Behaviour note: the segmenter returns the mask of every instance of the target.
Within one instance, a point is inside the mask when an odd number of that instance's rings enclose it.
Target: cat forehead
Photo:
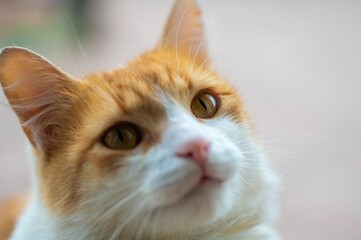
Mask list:
[[[222,79],[211,70],[203,67],[196,63],[191,59],[180,53],[176,55],[173,51],[159,50],[157,51],[145,54],[133,61],[124,68],[91,77],[90,82],[96,82],[96,85],[102,86],[107,91],[109,91],[120,100],[125,103],[131,99],[152,101],[159,99],[160,95],[165,95],[178,101],[188,103],[189,99],[198,92],[204,90],[208,90],[213,91],[218,94],[226,94],[234,91],[225,80]]]

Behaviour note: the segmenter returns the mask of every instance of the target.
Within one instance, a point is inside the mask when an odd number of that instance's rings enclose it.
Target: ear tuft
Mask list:
[[[25,132],[29,139],[35,147],[45,150],[53,139],[55,133],[54,130],[57,123],[57,118],[64,109],[70,106],[70,97],[74,91],[75,84],[68,75],[64,73],[44,58],[24,48],[10,47],[2,50],[0,54],[0,82],[6,96],[11,106],[19,118]]]
[[[197,61],[202,64],[208,60],[207,48],[205,38],[205,32],[202,21],[201,12],[199,7],[195,0],[176,0],[171,13],[164,28],[162,36],[159,42],[158,47],[172,48],[177,51],[184,51],[187,53]]]

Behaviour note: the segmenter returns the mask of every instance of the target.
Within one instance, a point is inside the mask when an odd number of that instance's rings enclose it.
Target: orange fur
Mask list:
[[[159,127],[152,130],[151,138],[145,140],[142,144],[145,149],[151,147],[159,138],[162,128],[162,106],[154,97],[155,88],[151,85],[156,85],[165,92],[179,100],[188,109],[191,98],[197,91],[208,89],[219,96],[223,106],[218,114],[230,113],[237,121],[242,121],[246,114],[239,102],[233,99],[238,99],[236,91],[229,87],[227,83],[213,72],[205,68],[209,60],[206,53],[206,45],[203,41],[204,32],[200,18],[200,12],[195,1],[177,1],[165,27],[163,35],[156,50],[141,56],[129,64],[127,68],[105,73],[91,75],[82,81],[70,81],[70,77],[41,57],[25,49],[6,49],[2,51],[0,61],[0,77],[5,93],[22,123],[27,123],[33,116],[42,112],[51,104],[57,107],[35,121],[36,129],[32,131],[28,125],[24,126],[24,131],[34,146],[40,163],[38,167],[41,188],[45,203],[51,209],[67,213],[75,211],[80,198],[84,197],[79,193],[78,188],[82,186],[81,181],[87,181],[89,177],[94,180],[93,174],[98,175],[113,168],[112,161],[103,161],[112,158],[108,153],[103,154],[95,153],[96,165],[100,169],[91,169],[91,175],[84,174],[83,170],[86,163],[86,157],[96,145],[104,129],[119,121],[123,121],[137,119],[137,124],[145,129],[150,125]],[[21,106],[22,101],[32,102],[43,98],[44,93],[50,95],[45,97],[50,98],[50,103],[29,108]],[[33,132],[44,132],[40,137],[44,146],[37,146]],[[30,80],[40,78],[41,81],[22,81],[20,87],[11,87],[16,81],[22,80],[26,76]],[[96,126],[90,126],[93,119],[102,119],[101,124]],[[67,100],[71,102],[71,108],[62,106]],[[70,157],[65,161],[60,160],[65,156]],[[177,26],[180,17],[182,26]],[[114,99],[109,101],[109,95]],[[87,126],[80,129],[80,125]],[[141,121],[147,118],[147,122]],[[175,38],[178,33],[179,37]]]
[[[0,79],[6,95],[23,125],[23,129],[33,146],[34,153],[37,158],[36,173],[42,202],[48,211],[55,215],[63,217],[73,215],[79,212],[87,212],[87,200],[95,198],[109,181],[115,178],[118,171],[127,164],[123,159],[135,154],[144,154],[161,140],[168,123],[166,110],[161,98],[165,95],[190,112],[191,101],[198,92],[206,90],[212,93],[219,101],[220,106],[214,118],[227,116],[240,127],[246,122],[250,124],[251,120],[245,107],[235,88],[209,68],[209,63],[204,42],[204,31],[199,17],[200,11],[193,0],[177,1],[158,46],[155,50],[145,53],[131,62],[124,68],[113,71],[93,74],[83,79],[73,79],[44,59],[28,50],[19,48],[5,49],[0,56]],[[114,151],[103,147],[100,140],[105,131],[119,122],[132,122],[142,130],[143,138],[138,148],[127,151]],[[0,219],[7,219],[4,230],[7,237],[23,205],[22,201],[12,202],[13,210],[6,211]],[[233,233],[235,228],[240,231],[257,225],[259,220],[255,210],[248,220],[241,223],[237,222],[239,216],[230,216],[230,222],[234,222],[233,230],[226,230]],[[110,223],[103,228],[111,233],[115,227]],[[179,18],[184,18],[183,26],[178,25]],[[22,82],[20,87],[17,86],[19,78]],[[204,124],[204,119],[198,121]],[[185,11],[186,6],[190,7]]]
[[[54,211],[66,213],[74,212],[80,206],[77,204],[88,197],[81,189],[89,181],[99,181],[104,176],[110,177],[109,172],[116,172],[119,161],[119,153],[110,153],[98,146],[100,137],[104,130],[118,122],[130,120],[147,131],[147,135],[140,146],[145,151],[155,144],[160,137],[166,123],[161,124],[165,119],[163,107],[155,97],[154,90],[151,84],[156,84],[162,90],[183,104],[186,109],[190,107],[191,96],[203,89],[208,89],[219,96],[222,106],[217,114],[221,115],[228,114],[241,123],[248,116],[241,103],[235,89],[229,86],[224,80],[219,78],[214,72],[200,68],[184,55],[178,55],[179,73],[174,73],[173,69],[177,67],[174,52],[166,49],[161,49],[148,53],[129,64],[128,68],[102,74],[92,75],[83,81],[77,82],[81,93],[73,107],[63,114],[71,116],[69,123],[75,123],[79,125],[66,128],[65,134],[73,137],[49,159],[44,159],[39,166],[39,171],[41,178],[42,192],[47,206]],[[89,155],[95,163],[95,168],[86,163]],[[112,98],[102,99],[101,91]],[[68,156],[67,162],[61,161],[64,155]],[[132,153],[126,151],[125,156]],[[150,130],[149,126],[155,126]]]
[[[27,202],[27,196],[18,196],[7,200],[0,205],[0,240],[7,240],[15,226],[17,219],[24,209]]]
[[[53,129],[52,136],[62,135],[62,139],[53,139],[52,143],[56,148],[50,146],[45,154],[38,149],[34,149],[39,159],[38,171],[40,182],[41,193],[46,206],[52,211],[66,215],[77,211],[79,204],[90,196],[97,193],[97,189],[86,191],[87,182],[92,181],[98,182],[100,186],[119,166],[119,153],[110,153],[99,146],[99,139],[104,130],[118,122],[131,120],[142,128],[151,131],[140,145],[145,151],[155,144],[158,140],[166,123],[160,124],[164,119],[164,110],[162,104],[155,97],[156,86],[163,91],[179,101],[185,109],[189,109],[191,99],[198,91],[206,89],[216,94],[221,102],[221,107],[216,115],[228,115],[240,123],[249,118],[236,90],[212,71],[202,66],[180,51],[176,56],[173,50],[166,48],[161,48],[143,55],[132,62],[126,68],[109,72],[91,75],[82,81],[74,81],[71,87],[76,93],[63,89],[62,98],[71,98],[71,107],[66,109],[59,109],[52,121],[62,127]],[[15,58],[19,61],[24,61],[24,50],[18,49],[16,54],[21,54],[23,58]],[[10,91],[4,90],[8,96],[12,96]],[[89,164],[89,155],[94,164]],[[12,67],[22,65],[16,62]],[[19,71],[16,69],[11,69],[11,73]],[[2,79],[8,79],[7,75]],[[155,128],[149,129],[149,125]],[[20,114],[20,119],[24,118]]]

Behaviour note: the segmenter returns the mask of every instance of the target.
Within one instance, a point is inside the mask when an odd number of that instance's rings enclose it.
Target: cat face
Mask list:
[[[137,228],[138,234],[158,232],[166,233],[191,231],[218,224],[227,219],[255,214],[252,206],[259,204],[255,196],[254,203],[246,203],[252,195],[254,190],[262,185],[259,157],[251,154],[255,145],[251,132],[250,120],[243,104],[235,89],[210,68],[205,48],[203,32],[198,8],[193,1],[177,1],[158,46],[155,50],[141,56],[130,63],[124,68],[109,72],[93,74],[82,80],[74,80],[41,57],[25,49],[15,48],[4,49],[0,56],[0,79],[10,103],[18,116],[38,158],[36,163],[37,179],[41,200],[50,213],[63,219],[65,224],[70,222],[87,225],[98,233],[119,235],[124,229]],[[243,203],[242,213],[238,210]]]
[[[89,202],[88,209],[99,209],[97,204],[110,203],[116,207],[112,208],[112,214],[120,210],[122,216],[134,216],[129,221],[139,220],[140,215],[144,220],[145,226],[153,226],[152,220],[161,226],[166,226],[167,231],[178,231],[200,227],[205,224],[213,223],[226,216],[234,206],[234,202],[242,189],[240,178],[244,156],[241,149],[242,125],[247,125],[247,117],[236,91],[212,72],[198,67],[184,57],[177,60],[182,63],[179,72],[169,71],[176,66],[175,56],[168,52],[156,52],[143,56],[141,60],[132,64],[126,68],[106,76],[97,76],[102,84],[99,87],[93,79],[88,79],[87,84],[92,86],[89,95],[95,100],[85,100],[89,105],[88,115],[82,125],[83,133],[75,134],[81,136],[75,142],[75,150],[84,139],[90,140],[82,149],[87,149],[83,162],[87,165],[86,176],[91,176],[91,180],[87,178],[80,185],[91,189],[91,196],[86,199],[97,199]],[[109,147],[104,142],[104,137],[114,132],[112,126],[123,128],[129,125],[138,133],[133,133],[139,140],[135,141],[137,144],[126,150],[112,149],[112,145],[121,148],[116,144],[110,145],[115,141],[112,136]],[[194,115],[194,100],[205,95],[213,98],[217,109],[210,118],[199,118]],[[127,141],[124,131],[120,139]],[[99,96],[100,88],[104,89]],[[82,135],[87,133],[92,133],[87,136]],[[136,78],[137,84],[133,84]]]
[[[155,218],[162,225],[166,225],[168,229],[184,230],[190,227],[196,227],[218,220],[231,210],[235,196],[241,189],[239,181],[243,156],[241,149],[241,128],[247,121],[247,116],[235,90],[211,71],[199,68],[186,58],[179,58],[180,72],[171,72],[176,66],[175,56],[170,52],[166,51],[147,54],[124,69],[108,74],[93,76],[82,83],[83,92],[88,93],[77,100],[83,110],[69,110],[73,112],[86,112],[86,116],[76,117],[83,119],[71,135],[76,138],[64,148],[64,152],[78,150],[67,155],[81,157],[70,161],[73,165],[70,169],[81,169],[78,174],[74,174],[72,182],[76,188],[65,192],[87,192],[90,196],[83,197],[87,203],[85,208],[99,211],[100,205],[107,203],[118,207],[111,208],[113,214],[118,211],[121,216],[135,215],[135,220],[138,216],[147,217],[148,222]],[[104,143],[104,139],[113,126],[123,126],[125,122],[135,128],[139,139],[137,145],[129,149],[113,149]],[[197,118],[192,111],[192,101],[203,93],[211,93],[218,106],[212,118]],[[56,189],[48,195],[56,198],[55,202],[67,202],[59,200],[67,195]],[[205,156],[196,157],[197,151],[203,151]],[[60,174],[54,170],[53,176]],[[49,190],[53,183],[49,180]],[[62,187],[68,182],[61,182]]]

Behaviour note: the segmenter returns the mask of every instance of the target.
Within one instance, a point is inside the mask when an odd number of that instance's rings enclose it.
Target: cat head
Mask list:
[[[109,72],[95,73],[83,79],[75,79],[62,71],[43,58],[28,50],[20,48],[6,48],[0,54],[0,78],[4,91],[37,155],[36,172],[40,198],[49,213],[69,221],[85,223],[103,234],[120,234],[130,228],[137,229],[138,234],[189,232],[223,223],[228,219],[243,219],[257,214],[256,206],[260,203],[256,193],[261,190],[261,158],[251,153],[256,147],[248,114],[237,92],[229,83],[214,72],[210,67],[199,8],[193,0],[176,2],[157,47],[129,63],[126,67]]]

